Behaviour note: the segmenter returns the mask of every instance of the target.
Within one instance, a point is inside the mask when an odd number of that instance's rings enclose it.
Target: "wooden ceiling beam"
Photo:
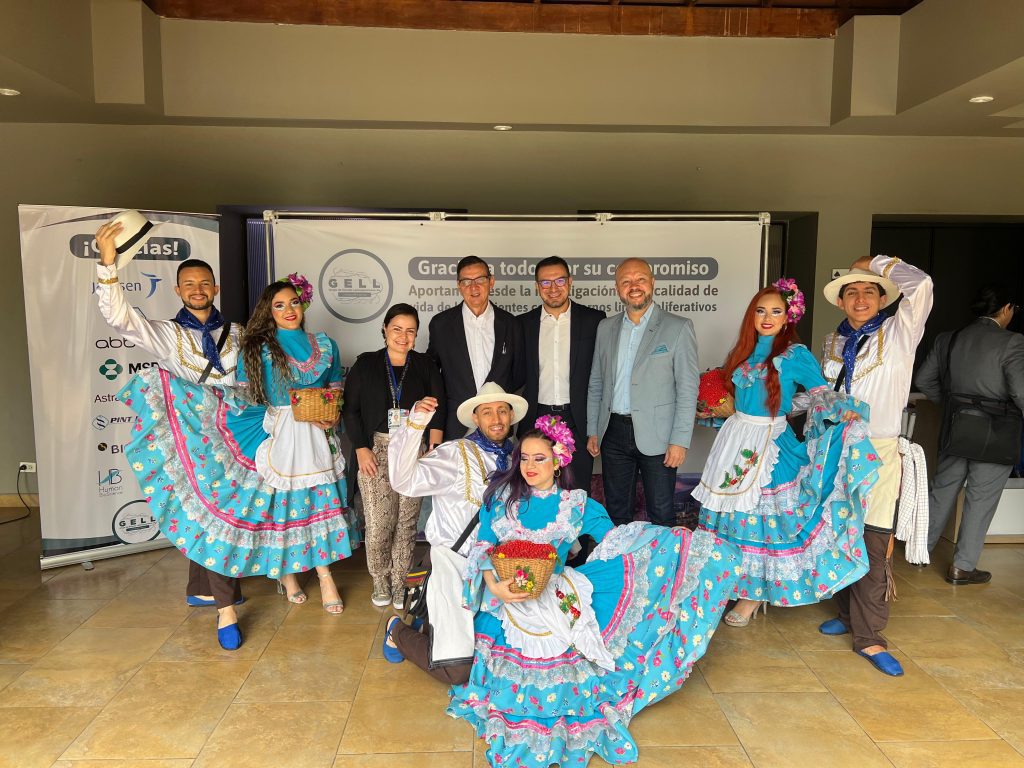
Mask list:
[[[143,0],[153,11],[164,18],[271,23],[302,25],[327,25],[418,29],[628,35],[808,38],[833,37],[843,18],[840,10],[822,8],[808,9],[781,7],[778,3],[764,7],[756,0],[757,7],[705,7],[697,5],[656,5],[525,2],[493,0],[267,0],[219,0],[215,4],[204,0]]]

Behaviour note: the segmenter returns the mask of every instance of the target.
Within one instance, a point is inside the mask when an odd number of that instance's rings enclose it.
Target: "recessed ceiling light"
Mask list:
[[[994,101],[994,96],[983,95],[981,96],[976,96],[969,99],[969,103],[988,103]]]
[[[493,129],[497,131],[510,131],[514,128],[510,125],[501,124],[493,126]]]
[[[0,96],[17,96],[21,94],[21,92],[17,90],[9,88],[0,88]]]

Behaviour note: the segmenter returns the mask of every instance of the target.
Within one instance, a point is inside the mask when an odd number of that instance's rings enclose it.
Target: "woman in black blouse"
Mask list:
[[[443,381],[434,360],[414,350],[419,321],[417,310],[409,304],[396,304],[387,311],[382,328],[385,344],[382,349],[360,355],[346,377],[343,415],[346,432],[354,446],[359,469],[357,479],[362,499],[366,526],[366,552],[368,569],[373,579],[372,603],[381,608],[391,603],[399,609],[404,601],[404,579],[409,567],[415,543],[421,499],[404,497],[391,489],[387,468],[389,436],[405,422],[408,412],[416,401],[429,395],[444,403]],[[439,409],[430,425],[428,440],[431,448],[441,441],[445,415]]]

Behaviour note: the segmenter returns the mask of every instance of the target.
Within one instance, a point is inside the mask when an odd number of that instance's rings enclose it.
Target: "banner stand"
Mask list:
[[[171,542],[165,538],[160,538],[155,540],[133,544],[119,544],[72,552],[51,556],[40,556],[40,569],[45,570],[80,563],[89,571],[92,562],[99,560],[106,559],[158,549],[172,547]]]

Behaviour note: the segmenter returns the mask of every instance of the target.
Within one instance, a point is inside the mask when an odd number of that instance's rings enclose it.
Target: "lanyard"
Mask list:
[[[400,408],[400,400],[405,377],[410,366],[410,361],[408,355],[405,364],[403,367],[403,372],[400,379],[396,380],[394,369],[390,361],[389,354],[385,348],[385,358],[388,375],[388,382],[394,409]]]

